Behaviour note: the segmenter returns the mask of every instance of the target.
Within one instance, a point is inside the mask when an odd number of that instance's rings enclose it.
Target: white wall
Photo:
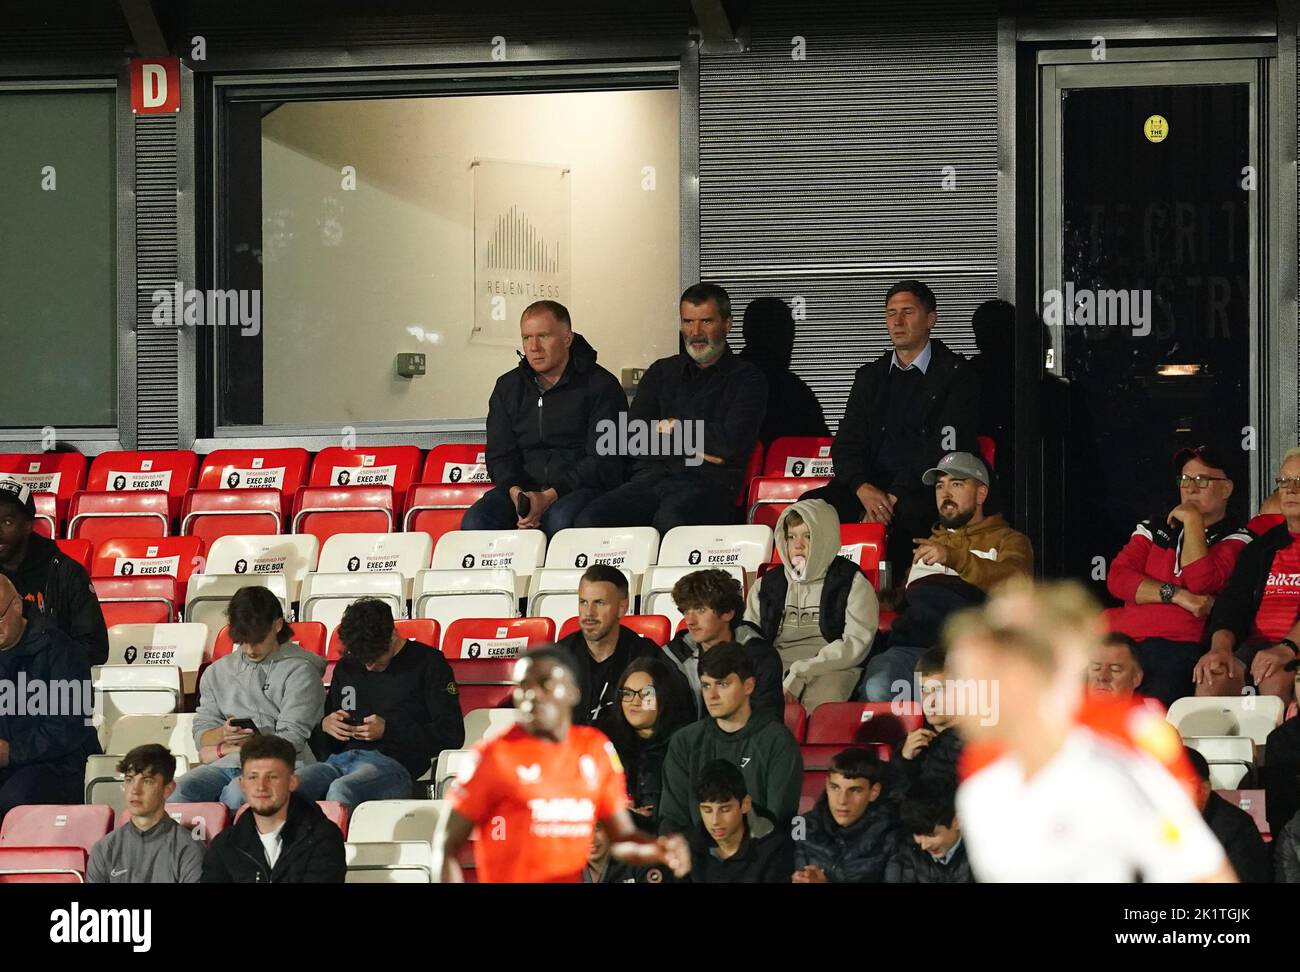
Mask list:
[[[600,362],[617,376],[624,367],[640,367],[677,349],[677,298],[679,291],[678,96],[675,90],[297,103],[274,110],[263,121],[263,242],[264,420],[266,424],[348,424],[353,422],[484,417],[493,381],[517,362],[514,349],[469,344],[473,315],[473,178],[470,162],[476,157],[563,164],[571,166],[572,271],[568,305],[577,330],[598,350]],[[425,351],[429,374],[412,380],[394,377],[394,356],[401,351]],[[356,191],[341,190],[341,169],[356,167]],[[654,191],[642,188],[644,166],[655,166]],[[423,330],[425,341],[408,333],[412,326]]]

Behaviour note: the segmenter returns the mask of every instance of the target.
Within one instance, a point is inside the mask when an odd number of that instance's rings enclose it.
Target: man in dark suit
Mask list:
[[[923,282],[906,279],[892,286],[886,296],[885,317],[893,349],[859,368],[832,449],[835,476],[830,485],[805,493],[803,498],[820,498],[834,505],[843,523],[880,522],[889,526],[888,558],[898,573],[911,563],[914,538],[927,538],[936,517],[933,490],[922,485],[922,474],[950,451],[978,453],[979,388],[976,370],[961,356],[929,336],[937,320],[935,296]]]

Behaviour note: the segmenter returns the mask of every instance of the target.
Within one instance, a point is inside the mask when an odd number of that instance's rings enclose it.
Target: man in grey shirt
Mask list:
[[[168,802],[177,803],[222,801],[234,812],[245,802],[240,783],[240,747],[257,733],[279,736],[293,745],[298,756],[297,768],[316,762],[307,741],[323,716],[325,659],[292,643],[293,631],[285,620],[278,598],[264,587],[245,587],[236,592],[228,605],[229,632],[237,650],[211,664],[200,682],[200,700],[194,723],[194,736],[201,763],[182,777]],[[246,727],[249,720],[255,728]]]
[[[193,833],[169,816],[165,808],[165,800],[175,789],[176,758],[164,747],[156,743],[135,747],[123,757],[116,769],[124,775],[125,808],[130,815],[129,821],[98,841],[91,850],[87,878],[90,883],[198,883],[201,876],[205,845],[201,831]]]

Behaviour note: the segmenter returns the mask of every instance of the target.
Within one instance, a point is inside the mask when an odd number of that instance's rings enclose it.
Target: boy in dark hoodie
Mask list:
[[[781,720],[753,710],[751,704],[755,683],[752,665],[740,645],[728,644],[711,649],[700,662],[699,670],[708,717],[680,729],[671,739],[664,764],[659,809],[659,833],[666,834],[693,831],[701,819],[693,791],[694,782],[702,766],[717,759],[726,759],[741,769],[757,810],[782,828],[788,825],[798,808],[802,775],[802,761],[797,742]]]
[[[911,839],[900,839],[896,852],[887,865],[885,875],[886,883],[970,883],[974,881],[955,808],[955,788],[943,782],[930,781],[916,784],[903,801],[900,816],[903,834],[911,834]]]
[[[575,519],[592,500],[619,485],[622,477],[622,458],[597,453],[598,425],[603,421],[616,421],[618,413],[627,409],[627,398],[617,377],[597,364],[597,353],[582,336],[574,333],[568,309],[553,300],[539,300],[525,308],[520,321],[522,351],[518,366],[499,378],[489,399],[485,459],[492,486],[464,515],[462,529],[543,529],[549,538],[562,529],[574,526]]]
[[[945,676],[946,652],[943,647],[935,647],[923,654],[917,664],[916,677],[925,722],[923,726],[910,732],[899,748],[897,765],[901,770],[903,783],[908,789],[921,782],[945,785],[955,790],[957,783],[957,766],[963,747],[962,737],[954,729],[954,701],[946,688],[948,681]]]
[[[796,841],[794,883],[879,883],[885,879],[886,866],[897,852],[900,835],[898,818],[892,801],[882,799],[885,787],[886,767],[874,752],[859,748],[849,748],[832,758],[825,791],[814,806],[803,818],[803,838]]]
[[[743,773],[736,765],[723,758],[706,763],[696,775],[694,791],[701,821],[693,836],[691,881],[695,883],[788,883],[794,856],[793,841],[768,818],[754,812]]]

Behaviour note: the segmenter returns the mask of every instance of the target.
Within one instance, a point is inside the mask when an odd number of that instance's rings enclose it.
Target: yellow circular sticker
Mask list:
[[[1169,123],[1163,115],[1153,114],[1146,119],[1144,125],[1144,134],[1151,143],[1161,143],[1169,135]]]

